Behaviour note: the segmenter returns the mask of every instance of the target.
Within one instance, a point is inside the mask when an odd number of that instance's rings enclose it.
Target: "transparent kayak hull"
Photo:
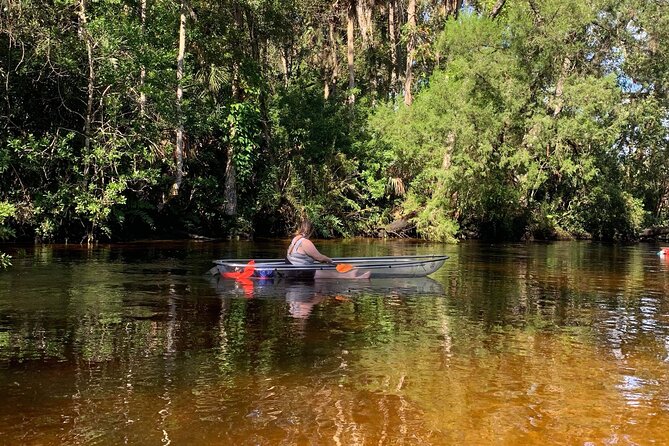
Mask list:
[[[448,256],[442,255],[415,255],[411,256],[353,257],[333,258],[334,265],[317,263],[310,265],[293,265],[288,263],[283,259],[256,259],[253,278],[308,278],[322,279],[357,278],[400,278],[423,277],[433,273],[442,267]],[[210,271],[214,274],[219,274],[243,270],[251,259],[223,259],[214,261],[216,266]],[[341,273],[336,270],[336,264],[349,264],[353,267],[351,271],[346,273]]]

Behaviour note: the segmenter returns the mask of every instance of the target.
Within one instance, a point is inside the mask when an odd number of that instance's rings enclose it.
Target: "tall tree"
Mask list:
[[[490,18],[495,19],[502,11],[506,2],[506,0],[497,0],[493,7],[492,8],[489,15]]]
[[[462,0],[444,0],[442,4],[443,17],[447,18],[449,17],[453,17],[457,19],[460,10],[462,6]],[[497,0],[502,2],[505,0]]]
[[[389,90],[393,96],[397,93],[399,74],[398,36],[397,31],[397,23],[398,9],[397,0],[388,0],[387,8],[388,12],[388,25],[389,47],[390,54],[389,58],[390,84]]]
[[[226,147],[226,159],[224,188],[225,206],[224,205],[225,214],[229,216],[236,216],[238,211],[237,188],[237,172],[235,164],[236,153],[234,144],[229,140]],[[231,88],[232,100],[238,103],[242,101],[241,75],[240,58],[235,57],[232,63],[232,75]],[[235,28],[240,32],[245,30],[245,26],[242,6],[235,1],[232,8],[233,19],[235,24]],[[234,138],[236,129],[231,126],[227,128],[230,133],[231,140]],[[285,67],[287,80],[289,77],[288,61],[287,61]]]
[[[84,148],[86,155],[90,154],[91,148],[91,140],[93,116],[94,111],[93,108],[95,85],[95,70],[93,54],[93,42],[92,37],[88,29],[88,20],[87,15],[86,0],[79,0],[78,9],[77,11],[79,20],[79,34],[84,43],[86,49],[88,74],[87,77],[87,87],[86,110],[84,117]],[[89,164],[86,162],[84,173],[85,178],[88,174]]]
[[[347,7],[347,56],[348,76],[348,89],[349,91],[348,100],[351,105],[355,102],[355,94],[354,90],[356,86],[355,77],[355,36],[356,4],[356,0],[349,0]]]
[[[406,63],[404,85],[404,103],[407,105],[411,105],[413,101],[412,89],[413,79],[413,72],[415,60],[415,56],[417,33],[417,19],[416,0],[408,0],[407,13],[406,38]]]
[[[139,103],[140,117],[144,118],[145,113],[146,101],[146,94],[144,90],[146,77],[146,66],[142,63],[140,67],[140,74],[139,87],[140,91],[139,96]],[[141,32],[142,46],[144,46],[146,37],[146,26],[147,4],[147,0],[140,0],[140,21],[141,25],[140,30]]]
[[[175,163],[175,178],[170,193],[173,197],[178,195],[182,184],[184,173],[184,129],[182,105],[183,95],[184,64],[186,45],[186,22],[187,6],[185,0],[180,1],[179,22],[179,29],[176,78],[177,78],[176,103],[177,122],[176,135],[176,141],[174,153]]]
[[[337,12],[338,0],[330,6],[327,22],[327,43],[325,46],[326,50],[325,67],[326,65],[324,83],[324,94],[325,100],[329,98],[337,83],[339,77],[338,38],[336,31],[338,20]]]

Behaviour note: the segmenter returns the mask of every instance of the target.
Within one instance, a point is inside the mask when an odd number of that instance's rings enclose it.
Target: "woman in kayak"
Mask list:
[[[289,263],[296,265],[305,265],[312,264],[316,262],[332,264],[334,263],[332,259],[320,253],[309,238],[313,233],[313,227],[309,219],[303,218],[288,249],[286,258]]]

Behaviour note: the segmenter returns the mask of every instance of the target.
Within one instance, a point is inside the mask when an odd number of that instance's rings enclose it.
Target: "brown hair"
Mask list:
[[[295,235],[301,235],[306,238],[308,238],[312,235],[313,231],[313,226],[311,222],[308,218],[304,217],[303,217],[295,233]]]

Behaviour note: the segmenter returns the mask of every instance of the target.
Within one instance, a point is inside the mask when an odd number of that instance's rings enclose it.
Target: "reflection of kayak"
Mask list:
[[[300,300],[309,300],[319,297],[354,296],[361,294],[370,294],[403,297],[436,295],[440,296],[446,294],[443,285],[439,282],[429,277],[411,278],[381,278],[355,281],[347,280],[300,280],[280,278],[274,278],[263,280],[249,280],[247,284],[224,279],[219,276],[210,278],[211,284],[221,296],[228,296],[243,295],[248,298],[285,298],[291,301]]]
[[[302,280],[275,278],[260,280],[247,280],[239,281],[227,280],[218,275],[209,277],[210,282],[215,289],[217,295],[224,299],[239,297],[250,299],[284,300],[287,304],[287,310],[291,317],[303,320],[308,318],[315,306],[325,301],[349,302],[360,297],[369,296],[381,296],[389,299],[436,296],[444,296],[445,292],[442,284],[429,277],[413,278],[385,278],[366,280]]]
[[[337,279],[341,278],[424,277],[438,270],[449,257],[444,255],[413,255],[411,256],[356,257],[333,258],[335,265],[318,263],[310,265],[292,265],[281,259],[259,259],[255,261],[253,277],[262,278],[298,278]],[[251,259],[224,259],[214,261],[216,266],[211,270],[213,274],[219,273],[223,274],[243,270],[249,263]],[[344,273],[337,271],[336,264],[346,264],[352,266],[352,270]]]

